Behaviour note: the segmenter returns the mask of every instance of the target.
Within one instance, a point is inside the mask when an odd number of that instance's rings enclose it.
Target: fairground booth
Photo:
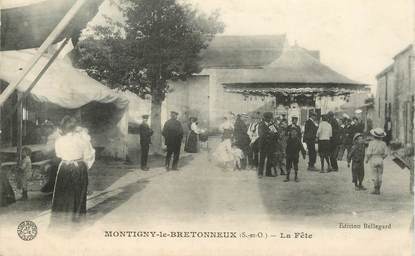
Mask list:
[[[230,92],[243,94],[247,98],[254,96],[275,98],[275,113],[281,115],[289,117],[294,107],[294,115],[300,116],[300,121],[304,122],[309,111],[315,111],[318,115],[328,109],[323,107],[325,100],[335,101],[336,99],[347,100],[350,94],[367,91],[367,85],[352,80],[338,73],[322,63],[317,59],[309,54],[305,49],[295,45],[284,49],[280,57],[275,61],[261,69],[244,70],[240,72],[233,72],[232,75],[224,85],[225,91]]]
[[[88,23],[96,15],[103,0],[3,0],[0,8],[1,12],[0,79],[1,84],[0,107],[1,132],[0,153],[2,170],[9,166],[13,167],[20,164],[22,153],[22,148],[26,146],[32,150],[32,179],[38,169],[46,170],[53,157],[54,137],[58,136],[57,127],[64,116],[68,114],[74,115],[81,121],[81,125],[89,130],[93,144],[98,155],[106,155],[116,158],[125,159],[127,152],[128,114],[128,100],[121,94],[108,88],[91,78],[81,70],[75,69],[69,61],[63,58],[63,51],[70,41],[75,46],[82,31]]]

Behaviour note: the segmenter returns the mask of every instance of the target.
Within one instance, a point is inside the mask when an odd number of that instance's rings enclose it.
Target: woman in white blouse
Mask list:
[[[77,121],[74,117],[66,116],[62,120],[60,129],[62,136],[58,137],[55,142],[55,150],[57,157],[61,159],[58,170],[52,201],[52,218],[51,223],[56,224],[63,224],[71,221],[76,222],[80,220],[86,213],[86,204],[88,180],[88,175],[87,170],[91,167],[95,160],[95,151],[92,146],[90,140],[87,130],[78,126]]]

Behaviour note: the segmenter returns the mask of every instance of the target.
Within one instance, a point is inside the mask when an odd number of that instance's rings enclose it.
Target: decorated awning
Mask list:
[[[235,70],[232,78],[223,83],[225,91],[253,95],[267,95],[284,96],[293,98],[298,97],[335,96],[346,95],[357,92],[368,91],[367,84],[360,83],[352,80],[338,73],[322,63],[317,59],[312,56],[303,48],[297,46],[293,46],[285,49],[280,57],[275,61],[262,69],[242,70]]]
[[[77,0],[1,0],[0,8],[1,14],[1,41],[0,48],[2,51],[35,48],[39,47],[61,20],[64,16],[74,4]],[[76,15],[66,27],[65,30],[54,42],[58,42],[68,35],[77,40],[81,30],[86,27],[87,23],[96,15],[103,0],[87,0],[80,10],[78,11]]]

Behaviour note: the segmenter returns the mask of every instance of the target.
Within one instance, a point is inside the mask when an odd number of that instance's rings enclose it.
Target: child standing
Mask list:
[[[242,168],[241,162],[244,157],[243,151],[234,143],[232,143],[231,150],[232,156],[233,154],[234,170],[241,170]]]
[[[383,164],[383,160],[387,157],[387,153],[388,149],[386,143],[382,140],[387,134],[380,128],[375,128],[370,131],[370,133],[374,138],[374,140],[370,141],[367,149],[366,156],[366,163],[369,163],[373,177],[372,179],[374,183],[374,190],[370,193],[372,194],[380,195],[380,188],[382,184]]]
[[[231,138],[226,138],[221,142],[213,153],[214,158],[221,167],[223,171],[229,170],[234,163],[234,156],[232,152],[232,145]]]
[[[350,163],[352,160],[352,181],[355,185],[355,190],[366,190],[366,189],[362,184],[364,176],[364,166],[365,150],[365,146],[363,138],[363,135],[360,133],[358,133],[354,135],[353,139],[353,143],[354,143],[351,149],[348,153],[347,158],[348,167],[350,167]]]
[[[22,157],[21,164],[19,170],[19,177],[18,182],[19,186],[22,190],[22,196],[21,200],[27,200],[28,198],[27,192],[28,188],[27,179],[30,174],[31,174],[32,167],[31,158],[30,160],[31,153],[31,149],[25,146],[22,150]]]
[[[299,152],[301,151],[304,160],[306,156],[306,152],[302,144],[297,131],[295,129],[291,129],[290,131],[289,129],[289,135],[287,140],[286,153],[286,165],[287,171],[286,178],[283,182],[288,182],[290,179],[290,172],[292,167],[294,168],[295,174],[295,181],[298,182],[298,172]]]

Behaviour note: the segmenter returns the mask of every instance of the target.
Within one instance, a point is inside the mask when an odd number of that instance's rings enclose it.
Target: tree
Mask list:
[[[83,38],[77,46],[75,57],[76,65],[85,69],[90,76],[102,82],[112,88],[118,88],[122,90],[129,90],[143,98],[151,94],[151,126],[154,131],[153,144],[157,152],[161,147],[161,105],[168,91],[168,80],[185,80],[193,74],[201,71],[198,64],[200,51],[206,48],[217,33],[223,32],[224,26],[219,20],[219,13],[216,11],[208,15],[201,13],[190,5],[180,3],[176,0],[120,0],[118,7],[123,15],[124,21],[119,23],[106,16],[107,24],[93,27],[93,33]]]

